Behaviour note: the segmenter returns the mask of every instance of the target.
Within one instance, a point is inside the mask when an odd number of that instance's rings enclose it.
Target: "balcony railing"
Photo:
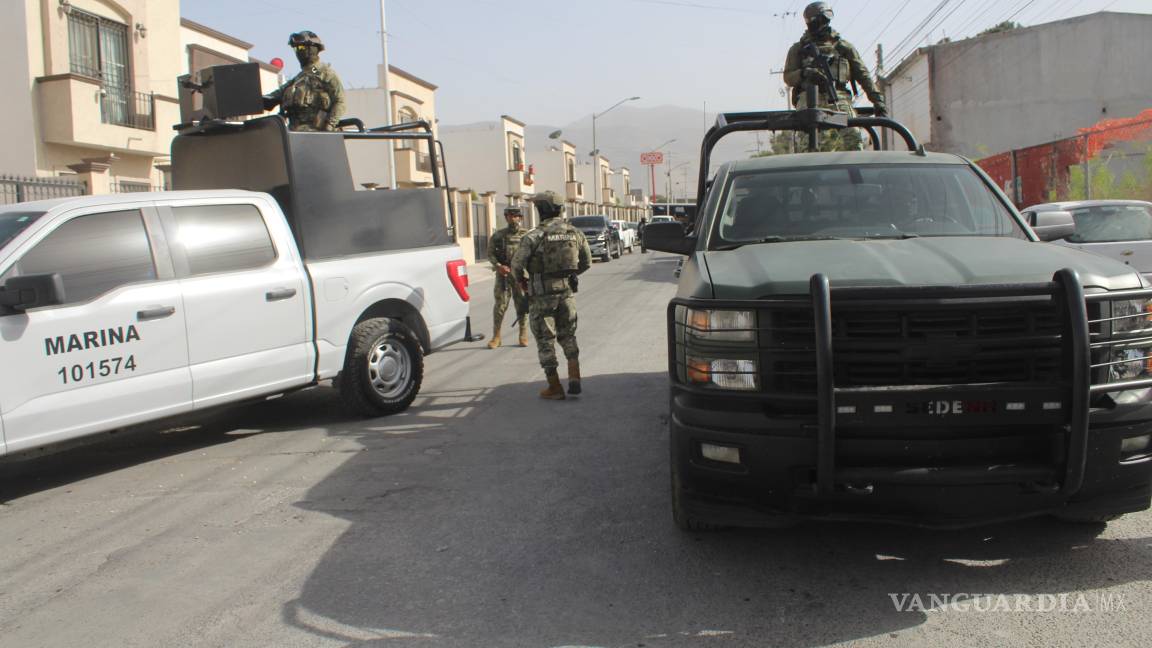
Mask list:
[[[416,154],[416,167],[418,171],[431,173],[432,167],[430,155],[426,153],[417,151]]]
[[[155,130],[155,100],[153,94],[104,87],[101,91],[100,103],[101,109],[101,119],[103,123],[122,126],[144,130]]]

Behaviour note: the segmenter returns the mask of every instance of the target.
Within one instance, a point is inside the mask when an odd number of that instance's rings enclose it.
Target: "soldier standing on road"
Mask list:
[[[324,50],[324,45],[317,35],[309,30],[290,34],[288,45],[292,47],[302,71],[287,83],[268,95],[263,96],[266,111],[279,105],[282,115],[288,118],[289,130],[307,132],[334,131],[346,108],[345,95],[342,82],[331,66],[319,60],[319,53]]]
[[[637,229],[637,236],[639,239],[642,254],[647,252],[647,251],[643,241],[643,233],[645,228],[647,224],[647,218],[642,216],[638,224]]]
[[[876,87],[866,65],[857,50],[832,29],[830,24],[834,14],[830,6],[824,2],[813,2],[806,7],[803,14],[807,29],[801,39],[791,47],[787,55],[783,76],[785,82],[792,90],[792,103],[798,109],[809,108],[806,87],[813,84],[817,86],[818,107],[844,112],[855,117],[853,103],[858,87],[862,89],[874,106],[876,116],[887,116],[885,96]],[[862,141],[857,129],[847,129],[843,133],[833,132],[825,134],[826,150],[851,150],[861,148]],[[833,78],[828,80],[825,68],[816,57],[823,57]],[[830,97],[826,88],[829,81],[835,90],[836,97]]]
[[[528,322],[527,299],[519,284],[511,275],[511,264],[523,238],[527,232],[522,226],[523,213],[519,207],[509,206],[504,211],[504,216],[508,226],[493,233],[488,250],[488,259],[495,273],[493,320],[494,332],[487,348],[494,349],[501,346],[501,332],[502,324],[510,298],[513,303],[519,324],[519,345],[523,347],[528,345]]]
[[[539,393],[542,399],[565,400],[565,393],[560,383],[554,341],[558,341],[568,362],[569,394],[577,395],[582,392],[579,359],[579,350],[576,339],[577,313],[574,295],[577,275],[586,271],[591,265],[591,249],[583,233],[562,217],[563,201],[554,191],[537,194],[533,200],[542,223],[523,238],[512,263],[512,277],[527,289],[531,327],[537,343],[539,361],[546,374],[547,387]]]

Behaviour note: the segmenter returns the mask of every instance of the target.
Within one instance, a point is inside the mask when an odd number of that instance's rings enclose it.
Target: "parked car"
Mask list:
[[[1022,212],[1033,228],[1054,212],[1065,212],[1071,214],[1075,224],[1075,233],[1054,243],[1116,259],[1134,268],[1148,279],[1152,280],[1152,203],[1133,200],[1089,200],[1048,203],[1032,206]]]
[[[633,222],[621,220],[614,220],[610,222],[620,235],[622,248],[626,249],[628,253],[632,253],[637,242],[637,224]]]
[[[277,395],[332,379],[349,411],[376,417],[406,410],[421,388],[425,354],[469,337],[467,267],[447,223],[443,182],[435,172],[433,187],[402,192],[354,192],[341,134],[292,134],[279,117],[179,134],[172,145],[175,191],[78,197],[17,204],[0,209],[0,454],[21,451],[183,413]],[[431,131],[413,136],[435,149]],[[245,150],[260,150],[261,156],[236,155]],[[313,168],[336,169],[322,178]],[[239,185],[259,191],[220,188]]]
[[[623,249],[620,232],[612,228],[609,218],[603,215],[588,215],[586,216],[575,216],[570,219],[571,224],[581,230],[585,235],[591,248],[592,256],[598,256],[602,262],[608,262],[612,258],[618,258],[623,254]]]

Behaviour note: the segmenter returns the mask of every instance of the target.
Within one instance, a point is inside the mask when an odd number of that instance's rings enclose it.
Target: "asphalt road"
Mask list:
[[[672,255],[636,254],[592,267],[578,294],[585,394],[561,403],[536,399],[542,380],[533,348],[459,345],[429,357],[422,396],[408,413],[378,420],[349,420],[332,390],[323,387],[170,425],[128,431],[55,454],[0,460],[0,646],[235,646],[590,647],[894,645],[898,646],[1147,645],[1152,617],[1152,514],[1132,515],[1108,525],[1077,526],[1042,520],[966,531],[936,532],[870,525],[808,524],[785,530],[684,534],[672,526],[668,498],[664,306],[674,291]],[[490,322],[491,280],[473,282],[473,318],[482,331]]]

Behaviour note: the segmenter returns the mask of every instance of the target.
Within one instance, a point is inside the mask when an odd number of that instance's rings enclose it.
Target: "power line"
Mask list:
[[[943,8],[951,2],[951,0],[943,0],[916,26],[895,46],[891,50],[894,59],[898,60],[899,56],[898,53],[910,42],[917,42],[920,32],[927,26],[930,21],[938,15]]]
[[[906,0],[897,11],[892,18],[870,43],[866,50],[867,51],[871,51],[888,29],[892,26],[902,13],[910,4],[912,0]]]

